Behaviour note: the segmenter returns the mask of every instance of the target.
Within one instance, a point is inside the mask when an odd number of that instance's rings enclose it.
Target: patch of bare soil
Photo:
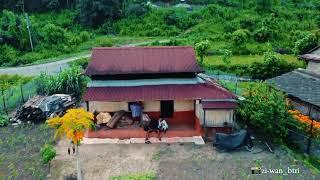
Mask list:
[[[319,179],[319,175],[313,174],[311,170],[304,166],[303,162],[296,160],[288,155],[284,150],[278,149],[274,154],[264,151],[265,147],[256,146],[251,153],[243,149],[232,152],[217,151],[210,143],[202,146],[198,146],[190,143],[191,144],[173,144],[169,145],[165,144],[113,144],[91,145],[82,145],[80,149],[84,178],[92,180],[97,179],[109,179],[109,177],[130,174],[150,172],[156,173],[158,179],[170,180],[175,179],[193,180],[198,179],[273,179],[281,177],[291,179]],[[51,179],[63,179],[66,175],[75,171],[75,157],[67,155],[67,143],[61,142],[57,145],[58,151],[58,157],[52,162]],[[281,174],[268,173],[260,175],[251,175],[251,167],[264,167],[268,169],[281,169],[285,172]],[[298,169],[300,173],[284,175],[288,167]]]

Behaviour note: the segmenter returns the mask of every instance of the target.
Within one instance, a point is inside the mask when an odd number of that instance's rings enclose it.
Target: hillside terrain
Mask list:
[[[87,51],[96,46],[112,46],[116,44],[140,41],[147,39],[170,39],[170,43],[155,43],[150,45],[193,45],[204,40],[208,40],[210,44],[210,55],[222,55],[227,51],[231,51],[233,56],[262,55],[267,51],[273,51],[279,53],[293,55],[302,53],[317,45],[320,35],[319,1],[298,2],[289,0],[280,2],[266,1],[236,1],[232,0],[226,1],[216,1],[212,0],[202,1],[191,0],[189,6],[177,6],[175,0],[169,3],[154,2],[155,4],[141,0],[137,1],[109,1],[105,4],[103,0],[94,0],[95,3],[87,1],[69,1],[69,5],[57,0],[43,2],[42,9],[35,5],[30,4],[22,9],[17,5],[4,3],[1,14],[0,33],[1,43],[0,48],[2,52],[0,66],[16,66],[35,63],[54,57]],[[252,61],[263,59],[258,56]],[[28,12],[28,16],[21,11]],[[30,38],[32,42],[31,48]]]

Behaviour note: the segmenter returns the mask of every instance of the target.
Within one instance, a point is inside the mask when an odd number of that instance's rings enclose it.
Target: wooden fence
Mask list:
[[[5,114],[7,114],[12,110],[16,108],[22,104],[30,98],[36,94],[36,86],[34,81],[32,81],[26,84],[17,86],[13,86],[5,90],[1,91],[0,96],[0,113]]]

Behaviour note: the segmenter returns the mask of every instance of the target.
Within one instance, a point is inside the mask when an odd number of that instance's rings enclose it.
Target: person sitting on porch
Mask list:
[[[158,127],[159,124],[157,120],[152,118],[151,119],[147,126],[144,127],[144,130],[147,131],[146,136],[145,143],[148,144],[150,143],[149,139],[150,133],[155,132],[156,132],[160,141],[161,141],[160,132],[159,128]]]
[[[166,132],[168,129],[168,125],[166,121],[164,120],[166,119],[160,118],[159,117],[158,128],[161,132],[167,133]]]
[[[133,120],[132,124],[134,124],[135,120],[136,121],[140,122],[141,118],[142,110],[142,103],[140,102],[134,102],[130,104],[130,107],[132,115]]]

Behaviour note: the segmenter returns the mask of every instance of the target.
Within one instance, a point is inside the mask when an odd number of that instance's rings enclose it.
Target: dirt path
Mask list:
[[[88,145],[81,145],[80,152],[84,179],[96,180],[105,179],[110,179],[110,177],[123,175],[152,172],[156,174],[157,179],[163,180],[182,179],[186,180],[203,179],[280,179],[319,179],[320,175],[316,175],[304,165],[302,161],[296,160],[290,156],[283,150],[279,149],[273,154],[266,151],[261,151],[262,147],[256,145],[252,153],[242,149],[234,152],[221,152],[212,147],[210,143],[200,146],[189,143],[190,144],[152,144],[148,145],[144,144],[110,144]],[[71,155],[67,155],[67,144],[61,141],[57,146],[57,157],[52,162],[51,179],[62,179],[73,172],[75,172],[75,157]],[[281,168],[285,172],[288,167],[298,169],[299,167],[299,173],[286,175],[282,174],[273,174],[251,175],[251,167],[256,167],[258,166],[269,168]]]
[[[34,76],[39,75],[43,72],[45,72],[49,74],[54,74],[58,73],[62,70],[69,67],[69,63],[76,60],[83,58],[90,57],[92,53],[87,53],[89,54],[79,55],[74,57],[66,58],[57,61],[41,64],[26,66],[18,67],[0,68],[0,74],[16,74],[24,76]],[[147,42],[132,43],[124,45],[121,45],[121,47],[128,47],[145,45],[154,41],[145,41]],[[163,40],[158,42],[162,43],[160,42],[166,42],[169,40]]]

